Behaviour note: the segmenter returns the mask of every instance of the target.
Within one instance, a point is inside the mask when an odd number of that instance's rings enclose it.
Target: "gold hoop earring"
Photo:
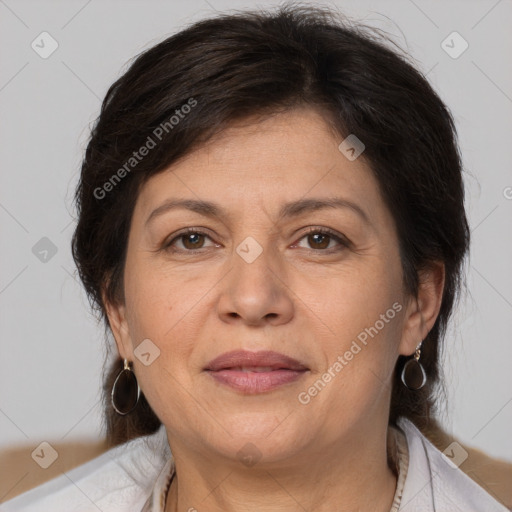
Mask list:
[[[427,377],[424,369],[422,365],[419,361],[421,353],[421,347],[423,342],[420,342],[415,351],[413,358],[407,361],[402,369],[401,376],[402,383],[409,389],[415,391],[420,389],[427,383]]]
[[[124,359],[123,369],[120,371],[115,380],[111,392],[111,402],[114,409],[119,415],[126,415],[134,409],[138,403],[140,394],[140,389],[134,372],[133,372],[127,359]]]

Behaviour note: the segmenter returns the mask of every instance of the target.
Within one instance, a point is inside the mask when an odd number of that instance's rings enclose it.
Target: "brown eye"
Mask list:
[[[183,242],[184,247],[191,250],[201,248],[204,242],[205,235],[195,232],[197,233],[188,233],[179,237]]]
[[[313,228],[300,239],[301,240],[306,239],[308,246],[306,249],[310,249],[314,251],[318,251],[329,252],[342,250],[349,246],[349,242],[339,235],[331,230],[325,229]]]
[[[171,252],[193,252],[194,250],[198,250],[206,248],[205,243],[206,238],[212,240],[207,234],[196,230],[191,229],[178,235],[164,245],[164,249]]]
[[[327,235],[320,233],[316,233],[314,234],[308,235],[308,242],[313,249],[327,249],[331,238],[329,235]]]

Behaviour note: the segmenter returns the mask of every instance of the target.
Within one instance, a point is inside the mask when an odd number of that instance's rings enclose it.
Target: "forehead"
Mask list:
[[[147,181],[141,190],[137,201],[136,214],[146,217],[158,206],[170,198],[213,200],[224,205],[225,209],[245,210],[265,207],[267,211],[281,211],[284,203],[310,197],[340,197],[367,205],[368,215],[376,215],[379,206],[383,207],[375,177],[362,157],[350,162],[337,148],[343,139],[335,134],[319,113],[313,110],[301,109],[262,118],[249,118],[232,125],[214,137],[206,144]]]

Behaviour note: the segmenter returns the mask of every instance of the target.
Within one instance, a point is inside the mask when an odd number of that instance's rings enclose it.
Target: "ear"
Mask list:
[[[420,342],[425,339],[428,333],[432,328],[437,318],[442,302],[445,278],[445,267],[443,262],[432,262],[428,268],[419,272],[419,284],[417,297],[412,297],[405,312],[402,336],[398,352],[402,355],[412,355]]]
[[[126,317],[126,308],[124,304],[119,303],[119,304],[110,302],[106,297],[104,290],[102,296],[103,303],[107,314],[110,327],[114,336],[118,351],[121,358],[131,360],[133,359],[133,347],[131,338]]]

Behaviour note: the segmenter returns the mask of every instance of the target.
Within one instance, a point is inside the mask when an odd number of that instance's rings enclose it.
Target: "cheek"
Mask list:
[[[141,388],[155,410],[161,413],[165,411],[166,405],[175,405],[180,401],[180,389],[192,389],[191,377],[198,371],[198,361],[203,360],[197,355],[201,350],[201,342],[205,337],[203,326],[213,306],[206,291],[213,287],[216,280],[205,275],[197,276],[186,275],[182,272],[157,271],[148,267],[145,272],[132,273],[127,285],[128,324],[134,350],[143,340],[149,339],[157,348],[159,355],[153,364],[146,366],[135,358],[134,362]],[[187,395],[181,397],[186,403]]]
[[[324,289],[322,297],[309,296],[305,303],[316,304],[316,308],[312,308],[315,315],[308,314],[311,319],[317,318],[322,321],[315,321],[323,333],[320,337],[320,345],[325,357],[324,363],[325,367],[319,368],[320,373],[329,371],[337,377],[331,379],[335,383],[332,389],[339,388],[337,392],[350,393],[346,400],[352,401],[350,397],[359,397],[365,393],[370,393],[372,387],[378,392],[378,388],[389,381],[397,357],[402,328],[404,307],[400,284],[400,269],[378,265],[373,266],[367,265],[364,272],[354,269],[325,282],[330,284]]]
[[[127,303],[129,307],[130,331],[135,334],[137,338],[144,337],[154,338],[155,342],[165,344],[176,339],[178,331],[181,337],[183,326],[190,323],[190,318],[194,318],[194,311],[200,303],[206,291],[211,288],[206,275],[191,275],[170,267],[156,268],[151,265],[137,262],[127,267],[127,278],[125,286]]]
[[[128,325],[134,351],[134,367],[141,390],[160,420],[169,425],[178,423],[172,416],[176,410],[185,410],[191,396],[186,390],[191,389],[190,368],[191,355],[199,337],[197,311],[197,304],[204,292],[194,286],[185,292],[182,284],[177,279],[165,278],[161,275],[156,276],[148,271],[145,278],[139,278],[145,273],[133,274],[126,284],[127,313]],[[158,356],[148,366],[137,357],[137,348],[142,341],[150,339]]]
[[[398,311],[400,303],[384,301],[376,303],[366,303],[366,311],[362,315],[355,304],[353,310],[338,312],[335,325],[338,336],[323,337],[320,341],[325,357],[325,365],[313,374],[301,390],[299,401],[304,410],[305,418],[313,416],[322,418],[323,430],[326,436],[336,435],[341,425],[356,425],[379,410],[382,415],[387,410],[393,371],[398,352],[400,326],[402,321]],[[385,320],[381,319],[380,314],[384,315]]]
[[[319,318],[323,319],[333,333],[344,339],[354,337],[366,328],[374,325],[380,318],[394,303],[402,300],[399,278],[395,269],[379,264],[347,268],[342,272],[331,275],[322,282],[322,287],[313,287],[311,282],[304,281],[303,289],[300,293],[305,303],[319,312]],[[389,316],[395,317],[396,310],[392,310]]]

